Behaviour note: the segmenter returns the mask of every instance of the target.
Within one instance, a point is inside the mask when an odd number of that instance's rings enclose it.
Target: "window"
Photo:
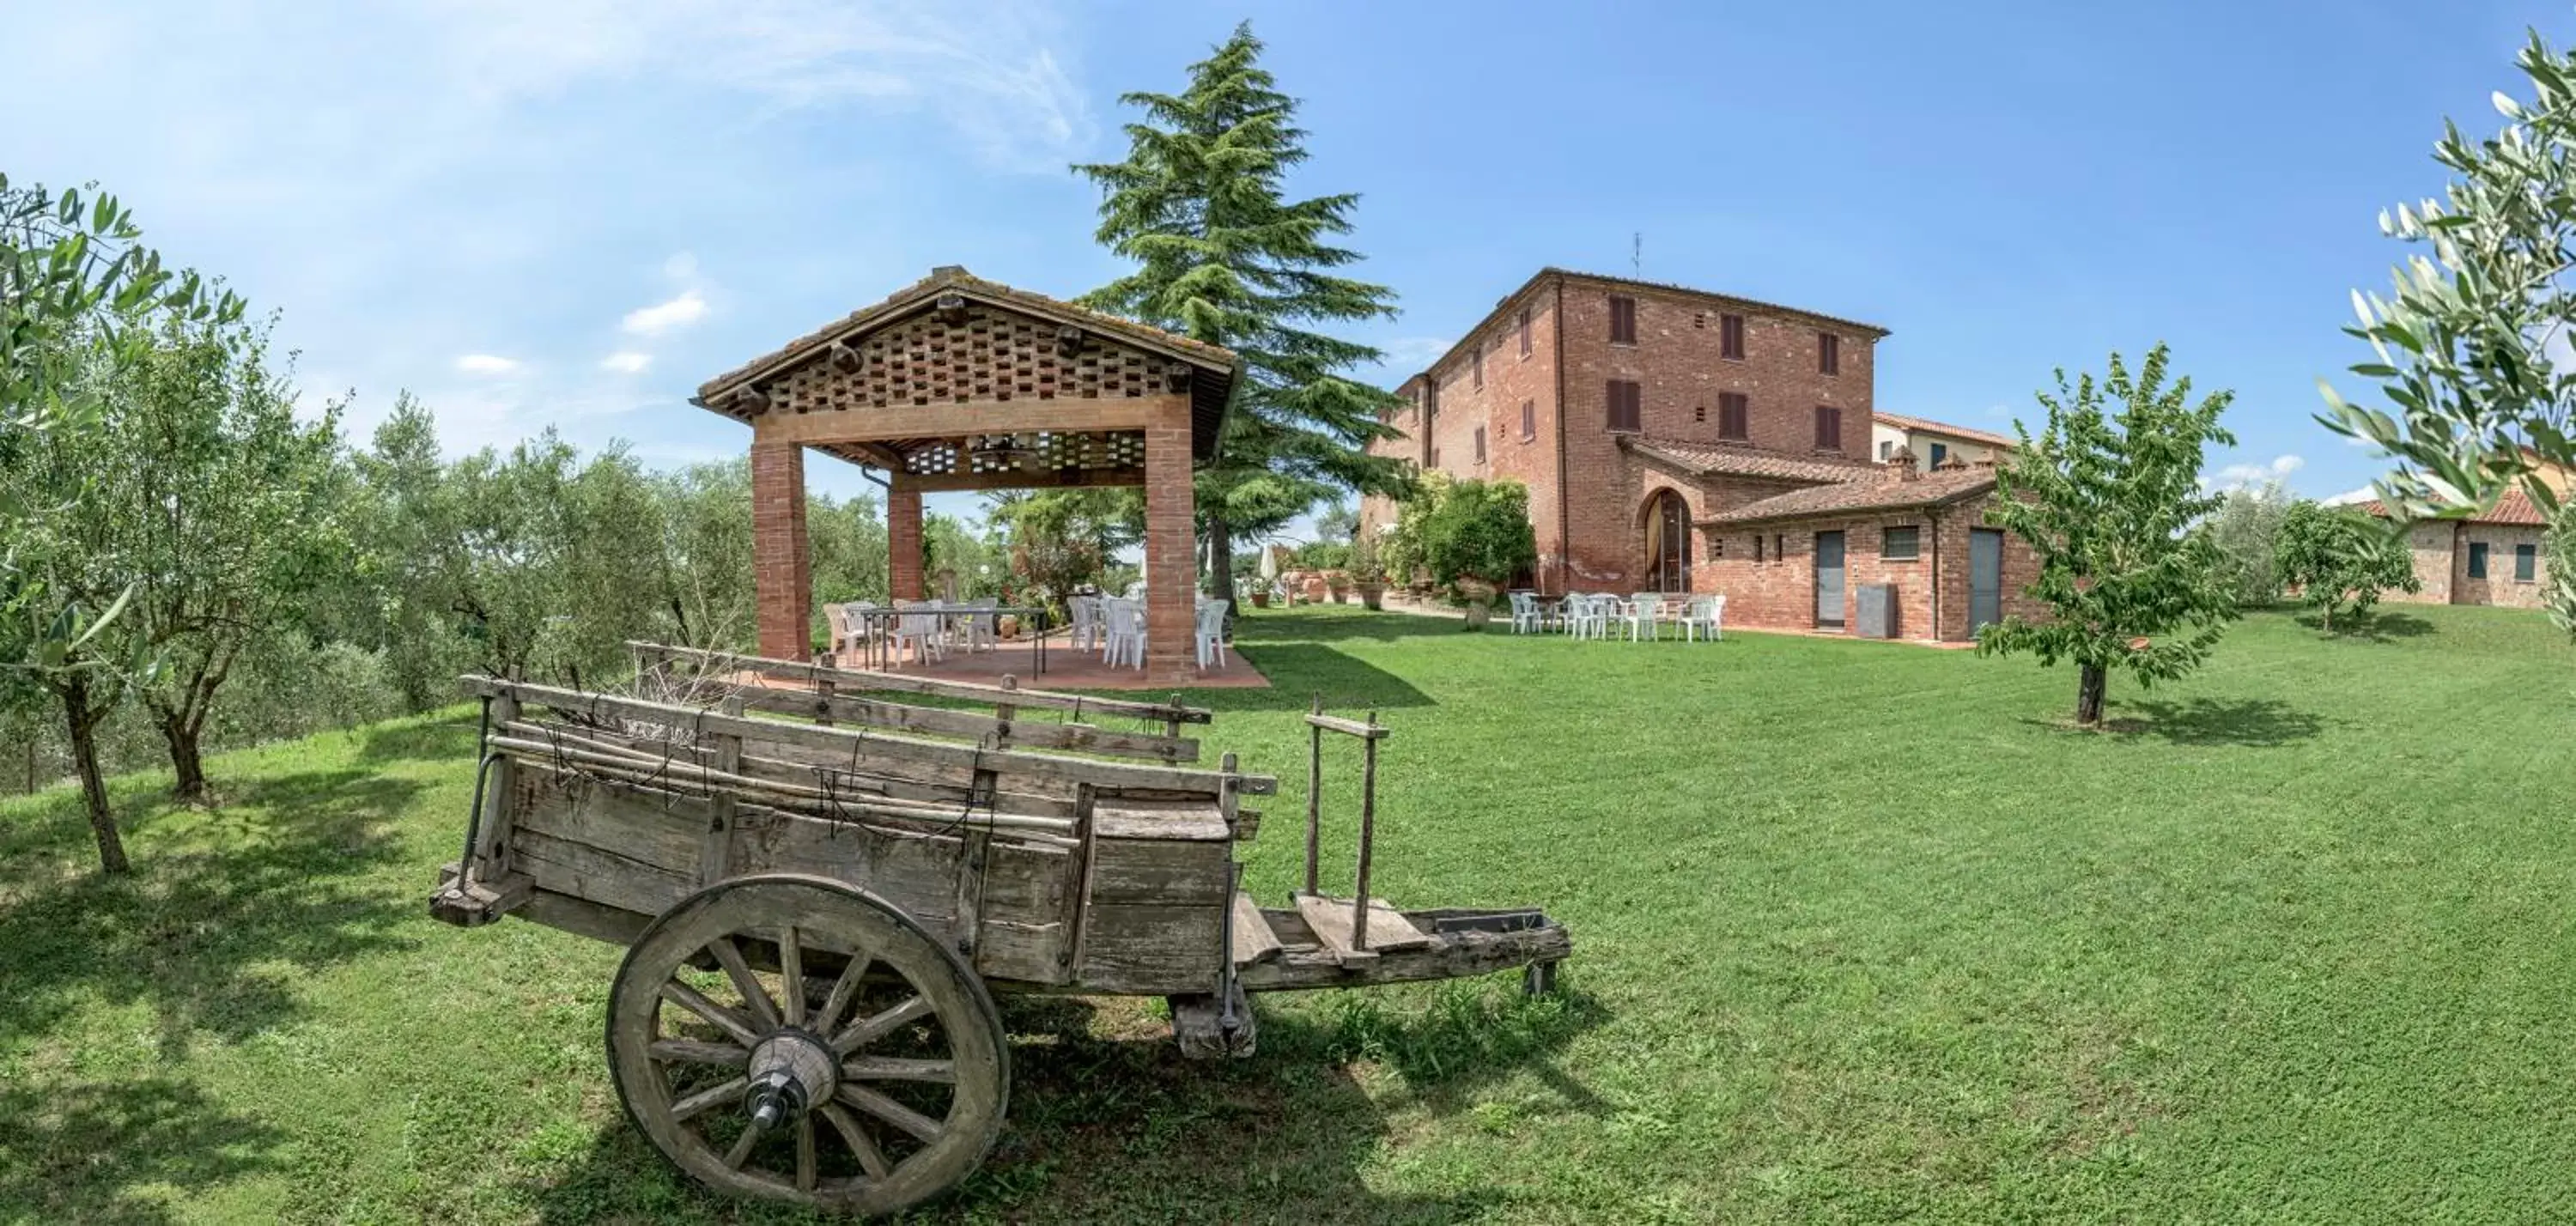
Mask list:
[[[1693,411],[1693,418],[1694,422],[1705,422],[1706,418],[1706,406],[1703,404],[1699,405],[1695,405]]]
[[[1882,463],[1888,461],[1892,456],[1894,445],[1892,440],[1882,440],[1877,445],[1877,458]]]
[[[2468,567],[2467,576],[2472,579],[2484,579],[2488,577],[2488,545],[2483,542],[2473,542],[2469,544]]]
[[[1772,551],[1774,560],[1781,560],[1785,558],[1785,539],[1782,534],[1774,533],[1772,540]]]
[[[1485,426],[1477,426],[1473,433],[1473,453],[1475,463],[1482,464],[1486,462],[1487,456],[1486,440],[1487,436]]]
[[[1520,436],[1523,441],[1532,441],[1536,438],[1535,400],[1525,400],[1521,408],[1521,419]]]
[[[1472,387],[1481,391],[1484,385],[1484,365],[1482,348],[1480,342],[1471,349]]]
[[[1744,317],[1736,314],[1725,314],[1720,316],[1721,344],[1721,358],[1732,360],[1744,360],[1746,356]]]
[[[1610,343],[1632,345],[1636,343],[1636,304],[1634,298],[1621,295],[1609,296]]]
[[[1764,538],[1757,533],[1753,536],[1754,556],[1753,560],[1759,563],[1765,561],[1764,546]]]
[[[1918,561],[1920,547],[1919,526],[1896,526],[1883,529],[1881,557],[1883,561]]]
[[[1948,452],[1946,444],[1935,442],[1930,445],[1930,458],[1932,467],[1937,468],[1946,460]]]
[[[1720,419],[1720,438],[1726,440],[1745,441],[1749,439],[1749,397],[1742,393],[1721,393],[1719,397]]]
[[[1608,429],[1615,432],[1636,432],[1641,430],[1641,385],[1633,381],[1609,380],[1607,384]]]
[[[1525,306],[1520,310],[1518,318],[1518,331],[1519,355],[1525,358],[1531,356],[1533,351],[1532,328],[1532,309]]]
[[[1838,375],[1839,359],[1839,337],[1829,332],[1819,332],[1818,336],[1819,372],[1826,375]]]
[[[2534,582],[2536,571],[2536,546],[2532,544],[2519,544],[2515,546],[2514,571],[2514,579],[2519,582]]]
[[[1815,407],[1815,448],[1819,450],[1839,450],[1841,446],[1841,411],[1838,407],[1821,405]]]
[[[1711,533],[1708,538],[1708,549],[1707,556],[1710,561],[1722,560],[1724,556],[1724,538]]]

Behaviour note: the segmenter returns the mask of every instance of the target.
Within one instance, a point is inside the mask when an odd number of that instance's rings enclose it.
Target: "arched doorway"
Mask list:
[[[1669,488],[1658,491],[1649,498],[1642,517],[1646,560],[1645,582],[1655,590],[1665,592],[1685,592],[1690,590],[1690,527],[1687,506],[1683,498]]]

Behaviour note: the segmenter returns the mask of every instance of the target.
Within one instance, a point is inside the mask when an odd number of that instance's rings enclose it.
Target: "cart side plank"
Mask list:
[[[733,693],[752,709],[807,718],[827,716],[831,721],[910,733],[1109,754],[1168,762],[1193,762],[1200,756],[1196,740],[1151,734],[1118,732],[1086,725],[1000,718],[972,711],[916,706],[841,694],[828,695],[752,685]]]
[[[1206,709],[1128,699],[1115,699],[1039,689],[1025,689],[877,671],[832,668],[805,662],[632,641],[627,645],[645,660],[668,660],[699,665],[702,671],[749,671],[777,679],[799,681],[809,686],[826,681],[840,688],[915,693],[989,703],[1068,710],[1080,714],[1142,719],[1166,723],[1211,723],[1212,713]]]
[[[1232,883],[1226,844],[1096,836],[1090,898],[1095,903],[1159,903],[1208,907],[1212,915],[1226,903]]]
[[[938,763],[1069,783],[1089,782],[1101,787],[1163,791],[1180,796],[1218,797],[1228,777],[1219,772],[1180,767],[1071,758],[1018,750],[998,750],[772,720],[757,720],[675,705],[472,675],[460,680],[467,696],[515,697],[519,701],[597,717],[654,722],[704,733],[727,734],[796,744],[843,754],[858,768],[873,760]],[[1275,794],[1276,779],[1268,776],[1234,776],[1236,788],[1247,794]]]
[[[1095,902],[1086,909],[1081,959],[1075,979],[1084,990],[1155,995],[1209,991],[1218,982],[1223,959],[1221,945],[1222,906],[1197,905],[1105,904]]]

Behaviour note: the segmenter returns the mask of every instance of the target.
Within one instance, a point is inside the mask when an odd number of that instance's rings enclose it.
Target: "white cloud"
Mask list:
[[[600,362],[601,368],[615,373],[628,374],[640,373],[649,367],[652,359],[650,354],[633,351],[623,351],[611,354]]]
[[[2379,496],[2376,486],[2366,486],[2332,495],[2319,500],[2325,505],[2332,506],[2349,505],[2377,500]]]
[[[697,322],[708,314],[708,305],[700,293],[693,288],[666,302],[635,310],[625,315],[621,326],[627,333],[645,336],[656,336]]]
[[[1457,343],[1456,338],[1412,337],[1388,340],[1378,343],[1385,366],[1398,369],[1407,375],[1417,373],[1439,358]]]
[[[519,371],[523,364],[515,359],[490,354],[472,353],[459,356],[454,362],[455,369],[463,373],[478,375],[505,375]]]
[[[2204,478],[2203,485],[2224,489],[2257,489],[2276,481],[2284,481],[2293,473],[2305,466],[2304,458],[2295,454],[2282,454],[2266,464],[2243,463],[2231,464],[2222,468],[2214,479]]]

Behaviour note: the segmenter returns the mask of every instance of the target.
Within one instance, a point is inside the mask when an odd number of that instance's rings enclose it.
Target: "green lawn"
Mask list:
[[[2112,734],[2068,732],[2071,672],[1908,647],[1740,634],[1719,645],[1584,643],[1459,634],[1448,623],[1327,608],[1248,621],[1244,645],[1279,688],[1201,694],[1220,713],[1209,743],[1283,779],[1249,884],[1277,905],[1297,868],[1305,750],[1294,719],[1312,692],[1390,723],[1378,890],[1403,906],[1542,904],[1576,934],[1560,998],[1523,1002],[1517,979],[1263,1001],[1260,1056],[1231,1066],[1183,1065],[1160,1040],[1153,1005],[1125,1000],[1016,1005],[1013,1128],[979,1177],[929,1217],[1041,1221],[1583,1221],[2563,1218],[2576,1196],[2576,994],[2576,653],[2537,615],[2439,608],[2387,612],[2369,637],[2328,638],[2277,614],[2246,621],[2198,678],[2148,695],[2115,678]],[[624,1125],[607,1082],[598,1025],[617,950],[518,922],[464,933],[428,921],[423,898],[462,833],[472,727],[429,719],[221,758],[219,810],[171,810],[151,777],[124,781],[134,876],[103,882],[68,791],[0,805],[0,1221],[789,1221],[694,1192]],[[1346,871],[1356,762],[1345,760],[1328,847]]]

